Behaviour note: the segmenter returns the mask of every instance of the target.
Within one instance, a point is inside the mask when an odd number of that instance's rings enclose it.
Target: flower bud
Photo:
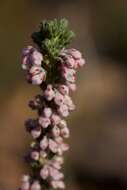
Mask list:
[[[68,127],[63,127],[61,130],[61,136],[64,138],[69,138],[70,134]]]
[[[32,53],[30,58],[32,63],[34,64],[32,65],[41,66],[41,61],[42,63],[43,57],[42,55],[39,51],[35,50],[34,49],[33,53]]]
[[[82,57],[82,56],[81,52],[75,49],[68,49],[67,48],[66,53],[70,55],[75,59],[81,59]]]
[[[53,135],[54,137],[58,137],[60,134],[60,129],[56,126],[54,126],[52,130]]]
[[[51,123],[50,119],[47,117],[42,117],[42,115],[39,119],[39,123],[43,128],[47,128]]]
[[[23,57],[29,54],[33,48],[32,46],[28,46],[27,48],[23,48],[22,53],[22,55]]]
[[[33,130],[32,129],[31,134],[34,139],[38,138],[41,134],[41,129],[37,130]]]
[[[34,151],[32,152],[31,153],[31,157],[32,159],[37,161],[38,159],[39,161],[39,152],[35,151]]]
[[[50,101],[54,98],[55,94],[54,89],[53,91],[52,85],[49,84],[47,87],[48,88],[44,91],[44,95],[47,100]]]
[[[75,106],[70,96],[66,95],[64,99],[64,104],[67,105],[69,110],[71,111],[75,109]]]
[[[66,117],[70,114],[69,113],[68,106],[64,104],[60,106],[58,110],[58,112],[61,116]]]
[[[58,144],[54,141],[51,139],[49,141],[49,149],[54,153],[56,153],[58,149]]]
[[[69,90],[68,86],[64,85],[59,85],[58,89],[60,93],[64,95],[68,95],[69,94]]]
[[[53,125],[58,125],[60,122],[61,118],[56,114],[52,114],[51,119]]]
[[[53,180],[58,180],[63,179],[64,176],[63,173],[60,172],[56,169],[52,167],[50,167],[49,170],[50,176],[51,176]]]
[[[30,186],[30,183],[28,182],[23,182],[21,185],[21,190],[29,190]]]
[[[59,124],[59,127],[62,128],[67,127],[67,122],[65,120],[61,120]]]
[[[49,174],[49,169],[47,165],[46,165],[41,169],[40,174],[41,178],[45,180],[46,179],[48,178]]]
[[[45,81],[46,77],[46,73],[44,69],[42,67],[36,66],[32,66],[29,72],[31,76],[31,80],[32,84],[39,85],[44,81]]]
[[[47,107],[45,108],[44,108],[43,112],[45,117],[49,118],[52,114],[52,109]]]
[[[23,175],[21,180],[24,184],[24,182],[29,182],[30,176],[28,175]]]
[[[48,139],[45,135],[42,140],[40,142],[40,146],[42,150],[44,150],[48,147],[49,141],[48,143]]]
[[[53,180],[52,182],[51,180],[51,186],[55,189],[59,189],[57,188],[61,189],[65,189],[65,185],[63,181],[57,181]]]
[[[74,83],[76,79],[76,71],[73,69],[68,68],[64,66],[63,69],[62,74],[65,80],[69,82]]]
[[[63,104],[64,100],[64,96],[60,93],[59,93],[57,90],[54,98],[54,102],[58,105],[61,106],[59,105]]]
[[[74,83],[67,82],[67,85],[70,91],[71,89],[72,93],[74,91],[76,91],[76,84]]]
[[[82,59],[76,61],[77,67],[78,68],[79,68],[85,65],[85,61],[82,57]]]
[[[41,186],[39,182],[40,181],[34,181],[32,185],[31,184],[31,189],[29,190],[41,190]]]

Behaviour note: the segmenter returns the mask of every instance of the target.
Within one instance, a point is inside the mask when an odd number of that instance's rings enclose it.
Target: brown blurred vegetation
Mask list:
[[[75,32],[78,35],[71,45],[81,50],[86,58],[87,62],[86,67],[82,69],[78,75],[78,90],[73,96],[77,109],[71,116],[68,121],[71,131],[71,137],[69,141],[71,148],[66,157],[66,164],[65,168],[66,178],[68,185],[67,189],[80,190],[122,190],[127,189],[127,136],[127,89],[126,85],[127,75],[127,27],[126,23],[127,17],[127,2],[123,0],[120,1],[116,0],[93,0],[77,0],[73,1],[69,0],[60,1],[56,0],[5,0],[1,0],[0,5],[0,19],[1,23],[0,32],[0,59],[1,57],[0,88],[1,105],[0,114],[1,127],[0,140],[0,190],[16,190],[20,183],[20,177],[28,169],[22,159],[23,155],[29,147],[30,137],[25,131],[24,126],[24,120],[33,114],[27,106],[28,100],[32,98],[38,92],[37,88],[26,84],[20,65],[21,49],[25,46],[32,43],[30,37],[31,33],[36,29],[40,21],[44,19],[49,19],[66,17],[70,21],[70,26]]]

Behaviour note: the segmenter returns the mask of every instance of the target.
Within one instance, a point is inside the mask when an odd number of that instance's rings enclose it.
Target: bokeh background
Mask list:
[[[0,3],[0,190],[12,190],[17,189],[20,183],[21,175],[28,170],[27,166],[23,161],[23,156],[28,149],[31,138],[25,131],[24,124],[24,120],[30,116],[34,115],[27,106],[28,100],[32,98],[39,90],[35,87],[27,84],[21,68],[21,49],[26,46],[32,43],[30,36],[32,32],[36,30],[41,20],[48,19],[60,18],[64,17],[68,19],[70,23],[70,27],[77,35],[71,46],[81,50],[86,58],[87,64],[78,74],[78,88],[77,92],[73,94],[73,98],[77,106],[77,110],[71,114],[68,123],[71,130],[71,137],[69,141],[71,147],[70,151],[66,155],[65,173],[66,173],[67,190],[127,190],[127,82],[127,0],[45,0],[1,0]]]

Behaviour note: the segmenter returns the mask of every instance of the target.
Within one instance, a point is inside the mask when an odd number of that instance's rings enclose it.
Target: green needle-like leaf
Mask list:
[[[32,38],[34,42],[38,45],[42,52],[46,54],[53,59],[56,59],[58,56],[61,50],[67,46],[70,42],[74,36],[74,33],[68,29],[68,21],[65,19],[58,20],[54,19],[53,21],[43,21],[40,25],[40,29],[38,32],[34,32],[32,35]]]

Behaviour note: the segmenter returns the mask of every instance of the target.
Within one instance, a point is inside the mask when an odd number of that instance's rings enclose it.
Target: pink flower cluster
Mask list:
[[[26,47],[28,48],[23,49],[22,56],[22,68],[27,71],[25,72],[27,73],[26,75],[28,82],[33,83],[31,84],[40,85],[44,80],[45,82],[46,76],[46,71],[41,67],[43,59],[43,55],[36,49],[31,46]]]
[[[23,175],[22,182],[20,190],[40,190],[53,188],[54,189],[64,189],[65,185],[63,180],[65,175],[61,172],[61,167],[64,161],[63,157],[63,153],[69,149],[69,145],[63,141],[64,139],[69,138],[70,134],[69,129],[65,120],[66,117],[69,116],[70,112],[74,110],[75,106],[69,94],[70,90],[73,91],[76,89],[75,80],[76,69],[84,65],[85,62],[81,54],[78,50],[72,49],[62,50],[60,55],[61,69],[61,77],[63,82],[54,84],[49,84],[45,82],[46,76],[46,71],[42,67],[43,55],[36,49],[31,46],[23,50],[22,63],[22,68],[27,71],[27,77],[31,83],[39,85],[41,84],[42,94],[36,96],[33,100],[29,102],[29,106],[34,110],[38,111],[38,119],[28,119],[25,124],[28,132],[30,132],[33,138],[33,141],[30,146],[30,151],[27,157],[27,159],[34,170],[32,171],[37,171],[32,175]]]
[[[85,64],[85,60],[82,57],[82,55],[78,50],[74,49],[66,49],[62,50],[62,51],[60,55],[62,64],[62,75],[65,80],[66,84],[69,88],[70,90],[75,91],[76,89],[75,80],[76,82],[76,70],[81,67]]]

